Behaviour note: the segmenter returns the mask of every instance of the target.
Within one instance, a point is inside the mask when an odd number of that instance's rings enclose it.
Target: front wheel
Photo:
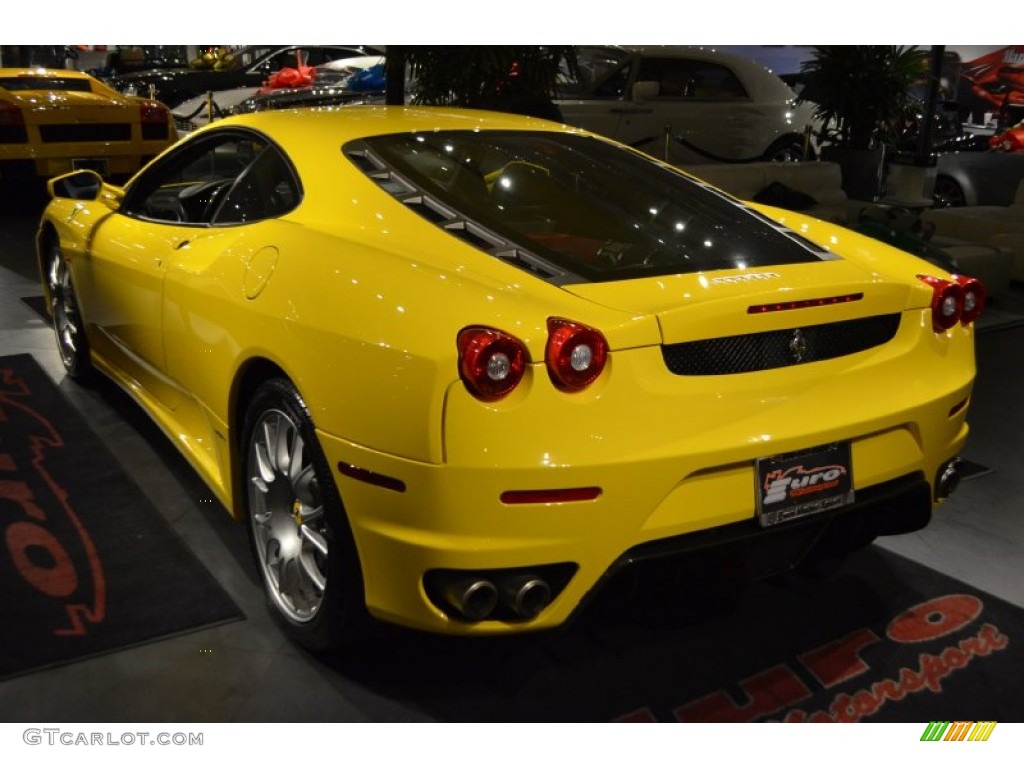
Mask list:
[[[58,243],[51,241],[47,246],[45,266],[51,313],[58,351],[63,365],[69,376],[83,381],[90,377],[93,371],[90,359],[89,347],[84,328],[84,324],[75,291],[70,268]]]
[[[360,639],[368,623],[358,557],[340,497],[304,402],[290,381],[275,378],[260,386],[247,409],[243,438],[243,474],[252,548],[272,612],[296,641],[314,651],[338,650]]]

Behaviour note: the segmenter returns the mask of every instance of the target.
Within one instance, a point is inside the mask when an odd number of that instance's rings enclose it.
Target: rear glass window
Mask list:
[[[66,78],[56,77],[20,76],[18,77],[8,77],[0,78],[0,87],[10,91],[68,91],[91,92],[91,82],[83,78]]]
[[[432,197],[463,218],[572,275],[570,280],[595,282],[734,268],[755,268],[831,258],[806,241],[737,202],[651,160],[592,137],[554,133],[478,131],[377,136],[346,148],[353,157],[359,149],[420,193]],[[359,163],[385,189],[401,199],[413,200],[405,185],[395,183],[366,163]]]

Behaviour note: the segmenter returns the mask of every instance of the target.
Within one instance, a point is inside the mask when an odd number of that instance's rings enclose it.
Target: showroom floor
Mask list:
[[[244,529],[231,523],[224,511],[208,503],[201,483],[165,439],[141,419],[130,402],[101,386],[88,390],[65,378],[55,350],[51,329],[20,299],[39,294],[32,258],[34,212],[0,219],[0,355],[30,352],[45,369],[167,521],[206,566],[244,613],[245,619],[0,682],[0,717],[9,722],[306,721],[386,721],[477,720],[496,710],[509,719],[532,720],[531,711],[491,706],[500,698],[513,699],[523,686],[537,686],[569,666],[581,677],[598,675],[627,658],[641,656],[650,637],[638,630],[613,632],[592,626],[562,633],[549,640],[521,639],[485,644],[397,634],[363,659],[319,660],[291,644],[268,617],[249,557]],[[992,471],[964,482],[958,494],[936,511],[932,524],[922,532],[885,540],[881,545],[1024,609],[1024,529],[1019,518],[1024,505],[1024,354],[1024,326],[983,329],[978,340],[980,374],[971,413],[973,430],[965,457]],[[1024,306],[1024,288],[995,306],[1009,312]],[[580,719],[579,713],[538,711],[537,719]],[[622,715],[636,709],[634,699],[622,698]],[[648,681],[647,686],[671,687],[672,679]]]

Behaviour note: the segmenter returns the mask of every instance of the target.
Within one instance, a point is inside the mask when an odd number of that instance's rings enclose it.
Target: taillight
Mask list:
[[[23,112],[18,105],[7,101],[0,100],[0,143],[26,143],[28,139]]]
[[[484,401],[494,401],[506,396],[521,382],[526,369],[528,355],[525,345],[515,337],[496,329],[473,325],[460,331],[457,339],[460,377],[471,394]]]
[[[145,102],[140,105],[141,121],[144,124],[166,124],[168,119],[167,109],[163,105],[156,102]]]
[[[944,332],[960,321],[964,306],[964,288],[958,283],[926,275],[917,275],[918,278],[932,287],[933,295],[931,304],[933,329],[937,332]]]
[[[0,100],[0,126],[24,125],[24,118],[21,109],[16,104],[6,101]]]
[[[986,299],[986,291],[983,283],[979,279],[958,275],[955,278],[964,291],[963,306],[960,319],[963,324],[967,325],[976,320],[981,314],[984,308]]]
[[[141,123],[141,136],[144,141],[165,140],[170,137],[170,128],[168,120],[168,111],[163,105],[157,102],[145,102],[140,105]]]
[[[549,374],[554,384],[559,388],[566,391],[579,391],[591,384],[602,372],[606,364],[608,353],[608,345],[603,335],[595,329],[561,318],[553,317],[548,319],[548,327],[549,335],[546,348],[545,359]]]

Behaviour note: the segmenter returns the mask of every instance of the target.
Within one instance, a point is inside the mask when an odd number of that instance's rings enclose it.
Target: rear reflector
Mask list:
[[[965,398],[952,407],[949,412],[948,416],[952,417],[964,409],[967,405],[969,400]]]
[[[594,500],[601,495],[602,489],[598,487],[584,487],[582,488],[506,491],[501,494],[500,499],[504,504],[541,504],[586,501]]]
[[[338,468],[339,472],[346,476],[369,484],[374,485],[398,492],[405,492],[406,486],[404,482],[399,479],[384,475],[353,465],[343,462],[338,462]]]

